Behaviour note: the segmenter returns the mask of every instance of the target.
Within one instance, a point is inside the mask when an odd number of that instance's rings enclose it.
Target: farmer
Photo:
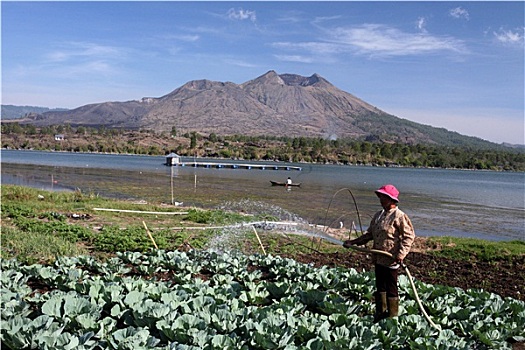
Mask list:
[[[373,240],[373,250],[381,250],[392,254],[393,258],[380,254],[373,254],[373,259],[375,266],[376,288],[375,296],[376,310],[374,318],[374,323],[386,317],[396,317],[398,313],[399,302],[398,287],[398,270],[409,251],[415,238],[414,228],[408,216],[398,208],[399,192],[393,185],[387,184],[375,191],[383,209],[374,215],[366,232],[358,238],[345,241],[343,246],[348,248],[352,245],[363,245]]]

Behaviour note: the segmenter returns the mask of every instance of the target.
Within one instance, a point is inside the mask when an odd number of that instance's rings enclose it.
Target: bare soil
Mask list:
[[[525,301],[525,256],[511,258],[488,262],[479,259],[473,256],[470,260],[454,260],[442,257],[438,257],[429,253],[432,248],[428,246],[426,238],[418,237],[415,242],[411,251],[405,259],[405,263],[413,278],[426,283],[468,289],[480,289],[506,297]],[[374,267],[370,255],[349,249],[345,251],[332,253],[321,253],[316,251],[292,256],[284,252],[279,255],[297,260],[304,263],[308,263],[318,267],[322,266],[354,268],[359,271],[372,271]],[[406,272],[400,271],[401,275]]]
[[[474,256],[469,261],[461,260],[455,260],[431,255],[430,250],[441,248],[429,245],[427,239],[423,237],[417,237],[410,252],[404,261],[414,279],[430,284],[461,288],[465,290],[472,289],[481,289],[504,297],[509,297],[520,300],[525,301],[525,255],[491,262],[482,261]],[[331,253],[321,253],[314,249],[310,252],[290,255],[284,248],[280,253],[279,248],[291,243],[282,237],[282,241],[274,245],[277,250],[272,252],[272,254],[291,259],[318,267],[323,266],[353,268],[359,271],[371,271],[374,267],[370,255],[350,249]],[[517,342],[510,340],[513,350],[525,350],[525,342]],[[328,233],[335,238],[342,239],[338,229]],[[405,275],[405,270],[399,272]]]
[[[473,259],[469,261],[459,261],[433,256],[423,251],[413,251],[406,257],[405,262],[413,278],[431,284],[462,288],[466,290],[472,288],[480,288],[504,297],[510,297],[521,300],[525,300],[525,255],[511,260],[503,260],[489,263]],[[315,252],[289,257],[304,263],[311,263],[315,266],[324,266],[354,268],[359,271],[374,269],[370,256],[356,251],[348,250],[348,251],[325,254]],[[511,345],[513,350],[525,350],[525,342],[515,342]]]

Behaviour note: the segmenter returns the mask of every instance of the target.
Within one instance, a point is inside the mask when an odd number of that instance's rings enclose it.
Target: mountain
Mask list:
[[[261,76],[241,84],[203,80],[190,81],[168,94],[158,98],[148,97],[137,101],[113,102],[86,105],[69,111],[53,111],[29,115],[28,123],[40,126],[56,124],[69,124],[73,126],[104,126],[109,128],[146,129],[169,132],[174,127],[180,131],[193,131],[205,134],[231,135],[235,134],[301,137],[342,138],[355,138],[373,141],[423,143],[450,145],[495,145],[480,139],[461,135],[457,133],[412,122],[389,114],[347,92],[340,90],[318,74],[308,77],[292,74],[278,74],[273,70]]]
[[[23,118],[26,114],[31,113],[42,113],[50,111],[64,111],[68,109],[61,108],[51,109],[46,107],[28,106],[3,105],[1,106],[1,118],[2,120]]]

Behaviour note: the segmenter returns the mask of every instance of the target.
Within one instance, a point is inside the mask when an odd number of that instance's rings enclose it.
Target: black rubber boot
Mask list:
[[[375,295],[376,308],[374,318],[374,323],[378,322],[382,319],[388,317],[388,311],[387,296],[386,292],[376,292]]]

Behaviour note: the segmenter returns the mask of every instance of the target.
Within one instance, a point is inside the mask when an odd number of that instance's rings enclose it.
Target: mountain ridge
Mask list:
[[[145,97],[141,99],[123,102],[106,102],[82,106],[68,111],[52,111],[36,114],[29,114],[24,122],[41,126],[56,124],[69,124],[73,126],[86,126],[131,129],[148,129],[156,131],[170,131],[173,127],[181,131],[193,131],[205,134],[262,136],[318,137],[328,139],[349,138],[387,142],[422,143],[447,145],[480,144],[494,144],[488,141],[417,123],[391,115],[347,92],[341,90],[316,73],[308,77],[288,73],[280,75],[271,70],[261,76],[240,84],[203,79],[190,81],[161,97]]]
[[[49,111],[65,111],[69,109],[63,108],[51,108],[39,106],[20,106],[14,105],[2,104],[1,109],[0,116],[2,120],[6,120],[17,119],[23,118],[26,114],[31,113],[43,113]]]

